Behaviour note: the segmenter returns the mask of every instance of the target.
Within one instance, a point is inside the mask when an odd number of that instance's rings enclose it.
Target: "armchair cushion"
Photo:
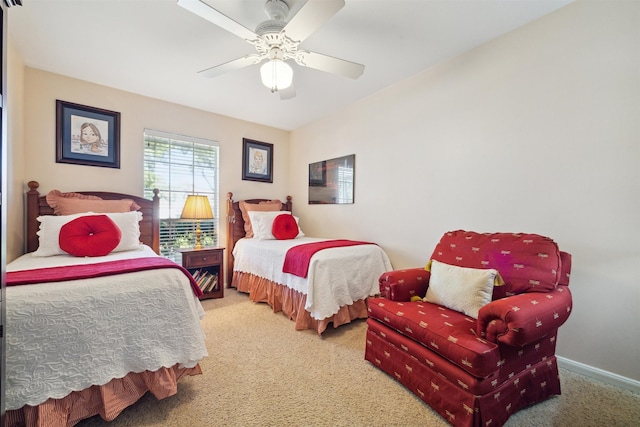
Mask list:
[[[425,302],[404,302],[392,301],[382,298],[370,298],[368,302],[369,317],[380,322],[417,342],[421,343],[430,350],[444,357],[473,376],[478,377],[486,377],[497,370],[500,355],[497,345],[486,340],[476,334],[476,320],[457,311],[440,306]]]
[[[535,234],[515,233],[480,233],[460,230],[445,233],[434,250],[431,259],[457,266],[482,269],[493,268],[497,270],[504,280],[506,286],[494,287],[493,299],[528,292],[547,292],[555,289],[561,277],[561,255],[556,243],[552,239]]]

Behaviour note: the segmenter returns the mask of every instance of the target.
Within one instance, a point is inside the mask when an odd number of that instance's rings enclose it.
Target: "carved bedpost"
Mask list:
[[[152,199],[153,203],[153,210],[152,233],[152,248],[156,254],[160,254],[160,238],[159,201],[160,201],[158,188],[153,188],[153,194],[154,194]]]
[[[233,229],[235,221],[235,213],[233,209],[233,193],[228,191],[227,196],[227,224],[226,253],[225,278],[227,288],[231,286],[233,273],[233,259],[232,250],[234,245],[233,234]]]
[[[227,220],[230,224],[235,222],[235,215],[233,211],[233,193],[228,191],[227,196]]]
[[[292,198],[291,196],[287,196],[286,198],[285,209],[286,210],[290,212],[292,211]]]
[[[26,210],[27,208],[27,220],[26,226],[27,230],[26,237],[27,235],[26,244],[26,252],[32,252],[36,250],[39,242],[38,239],[37,232],[39,228],[39,223],[37,219],[39,208],[39,201],[40,193],[38,192],[39,184],[37,181],[29,181],[27,185],[30,189],[27,193]]]

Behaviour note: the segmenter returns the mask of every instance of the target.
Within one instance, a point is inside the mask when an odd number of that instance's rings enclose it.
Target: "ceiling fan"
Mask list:
[[[325,22],[339,11],[345,4],[344,0],[309,0],[287,23],[286,19],[289,13],[289,5],[283,0],[267,0],[264,7],[269,19],[257,25],[255,32],[247,28],[200,0],[177,0],[178,5],[232,33],[254,46],[257,52],[198,72],[205,77],[213,77],[267,60],[261,67],[262,83],[274,92],[278,92],[281,99],[290,99],[296,95],[292,84],[293,70],[286,61],[292,58],[298,65],[356,79],[363,74],[364,65],[322,54],[298,49],[299,45]]]

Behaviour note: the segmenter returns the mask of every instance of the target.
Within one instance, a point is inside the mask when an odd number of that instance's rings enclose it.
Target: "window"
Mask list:
[[[181,220],[180,216],[188,194],[196,194],[208,196],[215,219],[200,221],[202,243],[207,246],[217,246],[217,235],[219,211],[219,192],[218,188],[219,176],[219,147],[216,141],[207,140],[146,129],[144,133],[144,194],[146,198],[153,198],[153,188],[159,188],[160,204],[160,247],[161,255],[180,261],[176,249],[183,248],[192,248],[195,244],[195,220]]]

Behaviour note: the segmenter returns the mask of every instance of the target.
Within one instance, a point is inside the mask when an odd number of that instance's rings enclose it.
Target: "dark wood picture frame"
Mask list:
[[[273,144],[258,141],[245,138],[243,138],[243,152],[242,175],[242,179],[252,181],[273,183]]]
[[[103,109],[72,103],[56,99],[56,162],[81,165],[115,168],[120,168],[120,113]]]
[[[326,161],[321,161],[309,164],[309,186],[323,187],[326,186]]]

